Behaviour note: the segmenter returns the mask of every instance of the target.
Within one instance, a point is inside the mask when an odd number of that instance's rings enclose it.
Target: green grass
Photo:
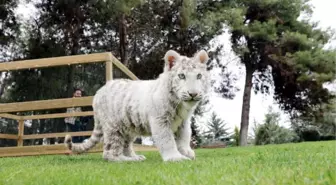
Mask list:
[[[326,142],[319,142],[252,147],[217,149],[196,149],[197,161],[189,161],[178,163],[163,163],[158,152],[140,152],[146,155],[147,159],[143,162],[113,163],[104,161],[101,157],[101,154],[88,154],[77,156],[65,156],[61,155],[28,157],[10,158],[0,158],[0,184],[17,185],[28,185],[32,184],[51,185],[55,184],[80,185],[96,185],[100,184],[104,185],[115,184],[146,184],[155,185],[168,184],[172,185],[181,184],[186,185],[227,184],[248,185],[252,184],[265,185],[294,184],[292,185],[309,184],[313,185],[322,184],[336,184],[336,171],[335,141],[330,141]]]

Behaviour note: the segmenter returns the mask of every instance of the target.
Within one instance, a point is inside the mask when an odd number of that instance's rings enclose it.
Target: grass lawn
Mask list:
[[[293,184],[298,185],[305,184],[318,185],[316,184],[332,185],[336,185],[336,162],[335,153],[336,141],[329,141],[327,142],[318,142],[251,147],[218,149],[200,149],[196,150],[196,161],[189,161],[177,163],[163,163],[158,152],[140,152],[148,158],[143,162],[113,163],[104,161],[101,157],[101,154],[88,154],[77,156],[65,156],[61,155],[30,157],[6,158],[0,158],[0,185],[28,185],[32,184],[51,185],[61,184],[72,185],[96,185],[100,184],[104,185],[115,184],[146,184],[155,185],[168,184],[172,185],[181,184],[185,185],[226,184],[248,185],[252,184],[265,185]]]

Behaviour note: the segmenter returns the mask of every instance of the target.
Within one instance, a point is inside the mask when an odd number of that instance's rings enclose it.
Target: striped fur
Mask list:
[[[101,139],[103,135],[102,129],[100,124],[95,124],[95,126],[92,134],[88,141],[84,143],[80,144],[76,144],[72,143],[72,139],[70,135],[66,135],[64,143],[65,142],[69,150],[71,150],[75,153],[82,153],[87,151],[91,148],[95,146]],[[95,119],[95,123],[97,123],[97,121],[99,120]]]
[[[172,50],[168,50],[164,57],[164,70],[156,80],[139,80],[117,79],[108,82],[96,92],[93,101],[93,106],[95,121],[95,125],[93,133],[87,143],[76,144],[71,142],[71,137],[67,136],[65,142],[66,146],[75,153],[83,153],[93,147],[103,136],[104,147],[103,158],[109,161],[142,161],[146,156],[138,155],[134,152],[132,144],[136,137],[141,136],[151,136],[162,157],[163,161],[175,161],[195,159],[195,152],[190,148],[191,130],[189,119],[196,105],[208,92],[210,84],[208,71],[206,69],[206,63],[208,60],[208,54],[203,50],[197,53],[191,58],[183,56]]]

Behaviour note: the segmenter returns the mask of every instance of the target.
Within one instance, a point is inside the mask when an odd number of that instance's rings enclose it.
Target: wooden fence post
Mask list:
[[[24,128],[24,121],[22,118],[18,120],[19,124],[18,135],[17,146],[23,146],[23,142]]]
[[[112,61],[107,61],[105,62],[106,66],[106,82],[113,79],[113,73],[112,72],[113,68],[112,65],[113,67]]]

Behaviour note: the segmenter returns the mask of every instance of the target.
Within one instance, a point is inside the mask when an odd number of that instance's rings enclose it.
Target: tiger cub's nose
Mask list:
[[[191,96],[193,98],[197,96],[199,94],[197,93],[192,93],[188,92],[189,96]]]

